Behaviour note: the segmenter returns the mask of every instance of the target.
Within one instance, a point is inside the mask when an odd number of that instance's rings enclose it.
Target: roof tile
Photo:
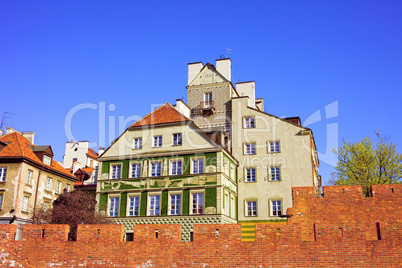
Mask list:
[[[140,126],[153,125],[169,123],[180,122],[184,122],[189,121],[189,119],[181,113],[174,108],[170,103],[165,103],[165,104],[161,106],[138,121],[131,125],[131,127],[136,127]]]

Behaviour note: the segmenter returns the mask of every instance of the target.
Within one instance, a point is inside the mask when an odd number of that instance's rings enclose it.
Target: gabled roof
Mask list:
[[[54,156],[53,152],[50,145],[38,146],[32,145],[34,146],[31,146],[32,151],[35,152],[45,152],[51,155],[52,156]]]
[[[174,108],[170,103],[165,103],[165,104],[161,106],[141,119],[136,122],[130,126],[130,128],[151,125],[164,124],[168,123],[185,122],[189,121],[190,119],[185,116]]]
[[[42,162],[36,155],[32,149],[34,147],[40,147],[38,146],[33,146],[27,139],[17,132],[14,132],[0,137],[0,141],[8,144],[4,148],[0,153],[0,158],[26,158],[38,164],[68,176],[71,177],[73,176],[69,172],[53,159],[50,166]],[[43,146],[47,148],[49,146]]]

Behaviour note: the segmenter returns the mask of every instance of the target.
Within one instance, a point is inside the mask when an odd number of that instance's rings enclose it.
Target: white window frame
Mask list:
[[[271,153],[280,153],[280,142],[278,141],[269,141],[268,144],[268,152]]]
[[[140,194],[129,194],[127,197],[127,209],[126,213],[127,217],[135,217],[140,216]],[[138,201],[137,207],[138,207],[137,215],[135,215],[135,209],[134,211],[135,205],[135,200],[132,207],[131,205],[131,201],[132,197],[134,201],[136,198]],[[133,215],[129,215],[132,213],[133,213]]]
[[[113,179],[121,179],[122,175],[122,164],[120,163],[114,163],[110,164],[110,178]],[[118,169],[119,173],[117,174],[116,175],[117,169],[115,172],[114,167],[115,167],[119,166],[119,171]]]
[[[230,177],[234,182],[235,180],[235,166],[232,164],[230,164]]]
[[[141,177],[142,167],[142,163],[140,162],[130,162],[130,178],[139,178]],[[133,170],[133,166],[139,166],[139,171],[136,169],[135,171],[140,173],[138,174],[134,174]]]
[[[248,217],[257,217],[258,215],[258,201],[256,200],[246,200],[245,203],[245,216]],[[253,204],[254,203],[256,204]],[[254,208],[256,209],[253,209]]]
[[[226,174],[229,178],[230,173],[229,175],[229,169],[230,171],[229,166],[229,162],[228,160],[224,160],[223,166],[224,168],[224,174]]]
[[[7,167],[0,167],[0,182],[5,182],[7,171]]]
[[[22,207],[21,211],[24,212],[28,212],[29,198],[29,196],[24,196],[23,200]]]
[[[173,136],[173,146],[178,146],[182,145],[182,133],[174,133]]]
[[[26,184],[31,185],[32,181],[32,179],[33,171],[28,169],[27,171]]]
[[[119,217],[120,201],[120,196],[118,195],[109,195],[108,198],[108,206],[107,213],[108,217]],[[112,199],[114,200],[112,204]],[[116,198],[117,200],[117,205],[116,202]],[[113,204],[113,208],[112,206]],[[114,214],[111,214],[112,213]]]
[[[44,155],[43,162],[43,163],[48,165],[51,166],[51,161],[52,163],[51,159],[52,161],[51,157]]]
[[[190,214],[193,215],[200,215],[204,214],[205,210],[205,195],[204,191],[191,191],[190,194],[190,199],[191,197],[190,204]],[[200,209],[198,205],[196,208],[194,208],[194,198],[195,196],[199,196],[201,194],[202,196],[202,202],[201,213],[198,212],[199,208]],[[194,209],[196,209],[196,212],[193,211],[195,211]]]
[[[235,206],[235,197],[232,195],[231,194],[230,200],[231,204],[229,205],[231,205],[230,210],[230,217],[234,218],[233,219],[237,218],[235,216],[236,211]]]
[[[67,192],[70,192],[70,184],[66,184],[66,188],[65,188]]]
[[[283,206],[283,199],[271,199],[270,202],[269,206],[270,210],[270,216],[273,217],[279,217],[283,215],[284,215]],[[279,206],[280,208],[280,210],[277,209],[278,208],[278,204],[275,202],[280,202]],[[278,215],[277,211],[280,211],[280,215]],[[275,207],[276,209],[274,209]],[[277,215],[274,215],[275,214]]]
[[[211,92],[205,92],[204,95],[204,102],[212,102],[213,100],[213,93]]]
[[[156,135],[158,136],[154,136],[153,139],[153,146],[151,147],[162,147],[162,135]]]
[[[133,141],[133,149],[142,149],[142,137],[136,137],[138,138],[134,138]]]
[[[247,155],[255,155],[256,153],[256,144],[254,143],[245,143],[244,146],[244,154]]]
[[[183,160],[181,159],[173,159],[169,161],[170,163],[170,175],[182,175],[183,173]],[[177,167],[177,163],[180,163],[179,167],[178,165]],[[179,171],[181,172],[178,172]]]
[[[4,197],[4,193],[2,190],[0,193],[0,211],[2,209]]]
[[[149,193],[148,196],[148,207],[147,212],[148,216],[160,216],[161,202],[161,194],[159,193]],[[153,203],[157,201],[157,205],[156,203]]]
[[[249,128],[255,128],[255,117],[253,116],[248,116],[244,118],[244,128],[248,129]]]
[[[48,177],[47,178],[45,190],[47,191],[51,191],[52,189],[52,178]]]
[[[245,168],[245,182],[256,182],[257,172],[256,168],[254,167],[248,167],[250,168]],[[249,170],[251,173],[250,178],[249,177]],[[253,171],[255,172],[252,173],[252,171]]]
[[[269,180],[272,181],[282,181],[281,167],[279,166],[270,166],[269,169]],[[273,171],[274,168],[274,173]]]
[[[224,208],[225,215],[230,216],[230,199],[229,194],[230,193],[226,192],[224,194],[225,201],[224,199],[225,203]]]
[[[152,177],[158,177],[162,176],[162,161],[151,161],[149,165],[149,176]],[[159,162],[159,174],[153,172],[156,171],[158,170],[156,168],[154,171],[153,164],[158,164]]]
[[[205,157],[193,157],[195,158],[191,158],[191,168],[190,173],[193,174],[203,174],[205,170]],[[200,173],[200,167],[199,163],[196,167],[194,164],[199,161],[202,160],[202,169]]]
[[[61,188],[62,182],[58,180],[57,179],[56,190],[56,194],[60,194],[61,190]]]
[[[177,216],[178,215],[182,215],[182,192],[169,192],[168,205],[168,215],[173,215]],[[179,199],[179,204],[177,204],[177,198],[173,198],[173,196],[179,196],[180,200]],[[179,209],[176,208],[176,206],[179,206]],[[171,202],[176,201],[174,204]],[[175,206],[175,207],[173,210],[172,207]],[[177,211],[178,209],[178,213],[176,213]]]

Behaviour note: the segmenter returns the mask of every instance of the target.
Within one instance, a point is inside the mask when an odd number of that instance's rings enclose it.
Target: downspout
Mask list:
[[[35,218],[36,205],[37,201],[37,197],[39,186],[39,182],[41,173],[44,168],[44,167],[43,165],[39,171],[37,180],[37,184],[35,194],[34,206],[33,213],[33,218]]]

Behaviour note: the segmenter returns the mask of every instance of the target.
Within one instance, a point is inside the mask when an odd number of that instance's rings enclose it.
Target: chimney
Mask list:
[[[175,108],[184,115],[188,118],[190,118],[190,108],[180,99],[176,99],[176,103]]]
[[[203,67],[203,63],[201,62],[197,62],[195,63],[189,63],[188,66],[188,85],[190,85],[190,84],[194,79],[200,72]]]
[[[22,134],[20,132],[15,129],[11,127],[6,127],[6,135],[9,134],[16,132],[20,134]]]
[[[0,129],[0,136],[3,136],[3,131],[4,130]]]
[[[253,81],[250,81],[248,82],[237,83],[236,86],[236,90],[239,94],[239,95],[243,97],[247,96],[249,98],[248,101],[248,106],[253,107],[251,108],[256,108],[255,103],[256,102],[255,97],[255,82]]]
[[[104,151],[104,147],[100,147],[98,151],[98,154],[99,156],[104,153],[105,149]]]
[[[34,144],[34,140],[35,132],[22,132],[22,135],[32,144]]]
[[[216,70],[222,75],[229,81],[231,81],[231,59],[229,58],[225,58],[227,59],[222,59],[216,60]]]

